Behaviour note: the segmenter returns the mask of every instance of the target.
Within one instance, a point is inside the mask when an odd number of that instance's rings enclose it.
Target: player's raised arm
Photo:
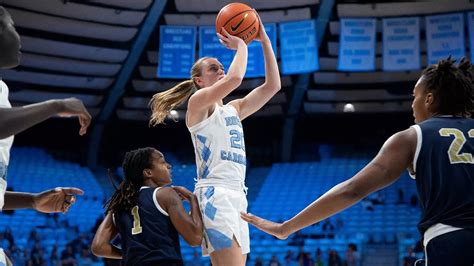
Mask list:
[[[260,25],[260,29],[256,39],[261,42],[265,61],[265,82],[261,85],[253,90],[246,96],[244,98],[235,100],[229,103],[235,107],[239,114],[240,119],[242,120],[254,113],[264,106],[281,88],[281,84],[279,71],[277,61],[272,46],[271,42],[265,30],[265,28],[258,14]]]
[[[374,191],[381,189],[389,185],[398,179],[403,172],[411,163],[416,145],[416,134],[414,129],[411,128],[404,131],[397,133],[387,140],[375,158],[352,178],[338,184],[291,219],[281,224],[272,222],[251,214],[241,213],[242,219],[254,225],[258,228],[281,239],[287,238],[291,234],[299,230],[329,217],[353,205]]]

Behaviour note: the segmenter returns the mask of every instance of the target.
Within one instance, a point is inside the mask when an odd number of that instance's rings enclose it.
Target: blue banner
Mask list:
[[[265,77],[265,66],[263,52],[260,42],[253,40],[248,46],[248,59],[247,70],[245,76],[246,78],[261,77]],[[264,24],[266,32],[270,39],[275,54],[276,56],[276,24]]]
[[[426,29],[427,47],[428,65],[435,64],[441,59],[446,58],[451,55],[458,60],[465,55],[464,24],[464,18],[462,13],[455,13],[446,15],[426,16]]]
[[[468,20],[469,38],[469,44],[470,48],[471,62],[474,62],[474,12],[469,12],[468,15]]]
[[[190,71],[195,59],[196,28],[192,26],[160,26],[160,34],[159,57],[157,74],[159,78],[190,78]]]
[[[375,70],[375,47],[376,19],[341,19],[340,22],[341,27],[340,38],[340,46],[338,64],[338,70],[347,71],[364,71]]]
[[[219,42],[219,39],[216,34],[215,27],[213,26],[200,26],[199,29],[199,57],[213,57],[218,59],[224,67],[226,73],[234,57],[235,51],[228,49]]]
[[[307,20],[303,21],[280,23],[279,26],[280,46],[281,50],[282,74],[289,74],[306,73],[316,71],[319,69],[318,46],[317,48],[315,20]]]
[[[421,66],[420,61],[420,40],[419,17],[406,17],[400,18],[383,19],[383,71],[392,71],[415,70],[420,69]]]

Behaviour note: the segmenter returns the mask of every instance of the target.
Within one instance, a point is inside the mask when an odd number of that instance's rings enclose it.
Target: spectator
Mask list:
[[[398,188],[398,199],[396,203],[397,204],[402,204],[406,203],[404,201],[404,193],[402,189],[400,188]]]
[[[269,262],[269,266],[281,266],[281,265],[276,255],[272,255],[272,256]]]
[[[4,234],[0,234],[0,248],[2,248],[4,250],[8,250],[10,247],[10,242],[6,239],[4,238]]]
[[[263,262],[261,257],[259,255],[256,259],[255,264],[253,265],[258,266],[263,266]]]
[[[57,244],[55,244],[52,249],[51,252],[49,260],[49,266],[56,266],[60,265],[60,262],[58,254]]]
[[[9,244],[9,247],[13,247],[15,245],[14,238],[12,234],[12,232],[10,228],[10,227],[7,226],[5,229],[4,234],[3,234],[5,239],[8,240]]]
[[[335,250],[331,250],[329,251],[328,266],[343,266],[341,259],[337,252]]]
[[[326,219],[323,224],[322,226],[322,230],[325,231],[330,231],[330,232],[334,231],[335,227],[331,222],[331,220],[330,219]]]
[[[87,246],[82,248],[80,257],[78,258],[77,263],[78,266],[92,266],[93,264],[91,253],[88,247]]]
[[[292,251],[293,250],[288,250],[287,253],[284,258],[284,262],[283,265],[286,266],[297,266],[298,264],[295,260],[294,255]]]
[[[403,259],[403,266],[414,266],[415,263],[417,259],[413,251],[413,249],[412,247],[408,247],[407,250],[407,257],[406,255]]]
[[[315,261],[314,266],[324,266],[323,260],[322,257],[322,252],[320,248],[317,248],[316,253],[316,257]]]
[[[42,248],[39,249],[38,248],[36,252],[31,254],[31,264],[28,265],[30,266],[46,266],[46,260],[44,254],[44,252]]]
[[[65,251],[64,249],[61,255],[61,265],[64,266],[76,266],[77,264],[77,262],[73,252],[73,249],[71,245],[67,245]]]
[[[359,253],[357,251],[357,247],[355,244],[351,243],[348,245],[348,249],[346,253],[346,266],[357,266],[359,265],[360,257]]]
[[[14,255],[16,254],[12,254],[13,256],[13,262],[12,260],[13,265],[26,265],[29,260],[29,250],[30,249],[26,248],[22,251],[18,249],[17,256]]]

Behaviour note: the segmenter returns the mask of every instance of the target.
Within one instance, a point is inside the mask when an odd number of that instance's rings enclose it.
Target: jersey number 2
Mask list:
[[[233,148],[240,149],[244,151],[245,151],[245,145],[243,139],[243,133],[242,133],[237,130],[230,130],[229,132],[231,136],[231,147]]]
[[[133,218],[133,222],[132,235],[134,235],[142,233],[142,229],[140,221],[140,217],[138,212],[139,208],[138,206],[134,206],[131,211]]]
[[[451,144],[449,148],[448,153],[449,159],[451,164],[463,163],[474,164],[473,155],[470,153],[460,153],[461,150],[466,141],[466,137],[464,136],[463,132],[458,129],[452,128],[442,128],[439,130],[439,134],[444,137],[454,136],[454,139]],[[468,131],[469,137],[474,138],[474,128]]]

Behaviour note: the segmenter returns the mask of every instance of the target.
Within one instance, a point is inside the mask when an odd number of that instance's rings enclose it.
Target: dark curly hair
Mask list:
[[[472,65],[466,58],[462,58],[457,66],[454,59],[451,56],[446,59],[442,59],[436,64],[429,66],[422,72],[423,81],[427,92],[432,92],[434,96],[434,104],[435,110],[432,112],[436,115],[461,115],[469,118],[474,110],[473,70]]]
[[[125,154],[122,166],[123,168],[124,179],[106,204],[106,213],[111,212],[115,213],[121,211],[129,211],[137,204],[138,198],[138,193],[144,181],[143,170],[152,167],[152,155],[155,149],[150,147],[142,148],[130,151]]]

